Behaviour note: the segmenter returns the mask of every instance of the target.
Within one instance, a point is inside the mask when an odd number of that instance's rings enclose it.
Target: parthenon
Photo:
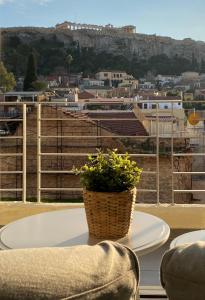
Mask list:
[[[111,24],[106,25],[104,26],[88,24],[83,24],[71,22],[66,21],[60,24],[56,24],[55,28],[58,30],[66,30],[64,29],[73,30],[80,30],[82,29],[99,31],[104,32],[111,31],[115,31],[125,33],[129,33],[133,34],[136,33],[136,27],[132,25],[128,25],[121,27],[115,27]]]

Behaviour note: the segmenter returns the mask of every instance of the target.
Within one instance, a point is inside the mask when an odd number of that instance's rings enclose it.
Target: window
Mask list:
[[[152,109],[156,109],[157,105],[156,107],[156,104],[152,104]]]
[[[108,77],[108,73],[104,73],[104,77]]]
[[[168,105],[166,105],[165,104],[164,109],[168,109]]]
[[[144,104],[144,109],[147,109],[148,105],[146,104]]]

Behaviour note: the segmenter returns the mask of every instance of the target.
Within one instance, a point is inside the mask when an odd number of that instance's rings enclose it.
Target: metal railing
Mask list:
[[[11,122],[9,121],[16,122],[22,122],[23,131],[21,136],[1,136],[0,134],[0,141],[3,139],[22,139],[22,152],[20,153],[15,153],[17,152],[11,153],[2,153],[1,148],[1,143],[0,146],[0,157],[22,157],[22,170],[20,171],[8,171],[0,170],[0,177],[2,173],[3,174],[21,174],[22,176],[22,187],[20,188],[2,188],[1,187],[0,192],[14,192],[12,191],[18,192],[22,191],[22,202],[26,202],[27,189],[26,182],[27,177],[26,168],[27,149],[26,134],[26,127],[27,113],[27,109],[26,104],[22,103],[21,104],[15,103],[16,107],[21,106],[22,108],[22,117],[20,117],[20,114],[15,111],[7,112],[5,112],[1,111],[0,118],[0,123]],[[9,106],[9,103],[0,103],[1,105],[0,107],[5,106]],[[1,179],[0,182],[1,184]]]
[[[2,186],[0,179],[0,193],[11,192],[22,192],[22,201],[26,203],[28,196],[28,186],[27,181],[28,171],[27,158],[28,146],[27,142],[28,128],[28,117],[33,113],[33,126],[36,127],[36,136],[31,137],[37,142],[33,144],[36,148],[36,170],[32,170],[36,175],[36,201],[41,203],[42,197],[42,192],[82,192],[82,187],[60,187],[42,186],[42,175],[52,175],[59,176],[65,174],[73,174],[72,169],[57,169],[51,168],[47,169],[43,168],[43,160],[51,157],[66,158],[67,160],[72,159],[86,158],[89,151],[82,151],[81,147],[79,151],[73,147],[75,151],[69,152],[57,151],[55,152],[49,151],[49,146],[45,152],[45,146],[42,147],[42,142],[54,139],[59,139],[73,142],[78,139],[91,140],[95,140],[97,145],[99,140],[106,139],[113,139],[117,140],[128,139],[135,143],[140,139],[152,139],[155,151],[138,151],[128,152],[133,159],[144,158],[142,159],[151,158],[156,160],[156,170],[144,169],[142,174],[150,176],[156,176],[156,184],[155,188],[146,187],[138,188],[140,193],[156,193],[156,203],[160,205],[160,162],[161,154],[160,143],[163,138],[167,138],[171,141],[170,149],[163,155],[168,155],[171,161],[171,200],[167,201],[175,204],[175,195],[181,193],[204,193],[205,189],[178,189],[174,187],[174,182],[175,176],[182,175],[198,175],[200,176],[205,175],[205,171],[179,170],[175,170],[174,163],[175,157],[205,157],[205,152],[179,152],[175,151],[175,140],[182,138],[189,139],[204,135],[204,128],[196,135],[187,131],[186,126],[180,129],[176,132],[174,122],[175,118],[174,103],[179,101],[172,101],[170,132],[166,134],[160,132],[160,120],[162,113],[161,104],[169,101],[151,101],[157,105],[153,111],[155,118],[155,134],[149,135],[149,131],[146,135],[132,135],[121,133],[112,132],[109,128],[105,128],[101,123],[118,121],[123,122],[126,127],[126,122],[133,121],[140,122],[136,114],[134,118],[123,117],[117,118],[110,117],[109,113],[115,112],[122,113],[126,111],[108,109],[109,102],[96,101],[89,104],[101,107],[96,112],[107,113],[107,117],[91,117],[87,115],[87,101],[85,106],[86,110],[83,112],[83,103],[80,103],[80,110],[75,114],[72,108],[72,114],[68,115],[70,102],[64,103],[44,102],[40,103],[4,102],[0,103],[0,126],[7,126],[12,122],[16,122],[22,126],[22,133],[19,135],[17,130],[15,133],[7,135],[0,134],[0,158],[9,157],[22,158],[21,170],[0,169],[0,176],[5,175],[11,175],[22,176],[21,187],[8,187]],[[65,134],[59,133],[46,135],[42,130],[46,122],[59,122],[68,124],[75,121],[77,125],[81,122],[86,122],[94,125],[97,129],[96,133],[81,135],[71,132],[71,134]],[[7,141],[7,147],[9,142],[18,139],[22,141],[22,152],[14,151],[8,152],[4,150],[5,147],[1,141]],[[45,107],[50,108],[54,108],[57,112],[61,111],[61,116],[45,115],[42,111]],[[139,101],[137,103],[130,100],[129,112],[134,111],[135,106],[139,112],[138,104],[147,101]],[[15,107],[15,111],[20,112],[14,117],[13,113],[7,110],[11,107]],[[205,101],[197,101],[197,103],[205,103]],[[95,114],[95,109],[89,111]],[[32,108],[31,113],[27,108]],[[95,150],[89,153],[95,154]],[[90,149],[88,145],[85,149]],[[122,102],[116,102],[117,105]],[[67,124],[65,128],[70,127]],[[120,155],[124,155],[123,151]],[[33,111],[36,110],[36,115]],[[99,134],[98,130],[102,131]],[[188,102],[193,103],[193,101]]]

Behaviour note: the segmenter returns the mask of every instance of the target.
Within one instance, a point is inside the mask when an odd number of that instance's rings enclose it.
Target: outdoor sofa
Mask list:
[[[200,241],[200,242],[178,246],[170,250],[165,253],[162,260],[160,274],[161,272],[161,281],[162,285],[165,289],[169,300],[205,300],[205,242]]]
[[[30,300],[41,299],[45,300],[72,299],[76,299],[125,300],[139,300],[138,293],[139,270],[138,261],[134,253],[129,249],[117,243],[105,241],[93,246],[79,246],[64,248],[46,248],[30,249],[8,250],[0,251],[0,299],[5,300]]]
[[[60,299],[91,300],[129,300],[152,299],[152,294],[139,298],[139,266],[137,258],[133,251],[117,243],[108,241],[104,241],[94,246],[79,246],[64,248],[61,247],[30,249],[8,250],[0,251],[0,300],[39,300],[43,299],[56,300]],[[182,245],[167,251],[163,256],[160,271],[161,283],[167,294],[169,300],[205,300],[205,242],[199,242],[189,245]],[[158,295],[157,299],[168,299],[164,296]]]

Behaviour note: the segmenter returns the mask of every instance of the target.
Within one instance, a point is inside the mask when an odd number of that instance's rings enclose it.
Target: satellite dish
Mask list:
[[[200,120],[200,117],[198,113],[194,112],[192,113],[188,116],[188,122],[192,125],[194,126],[198,124]]]

